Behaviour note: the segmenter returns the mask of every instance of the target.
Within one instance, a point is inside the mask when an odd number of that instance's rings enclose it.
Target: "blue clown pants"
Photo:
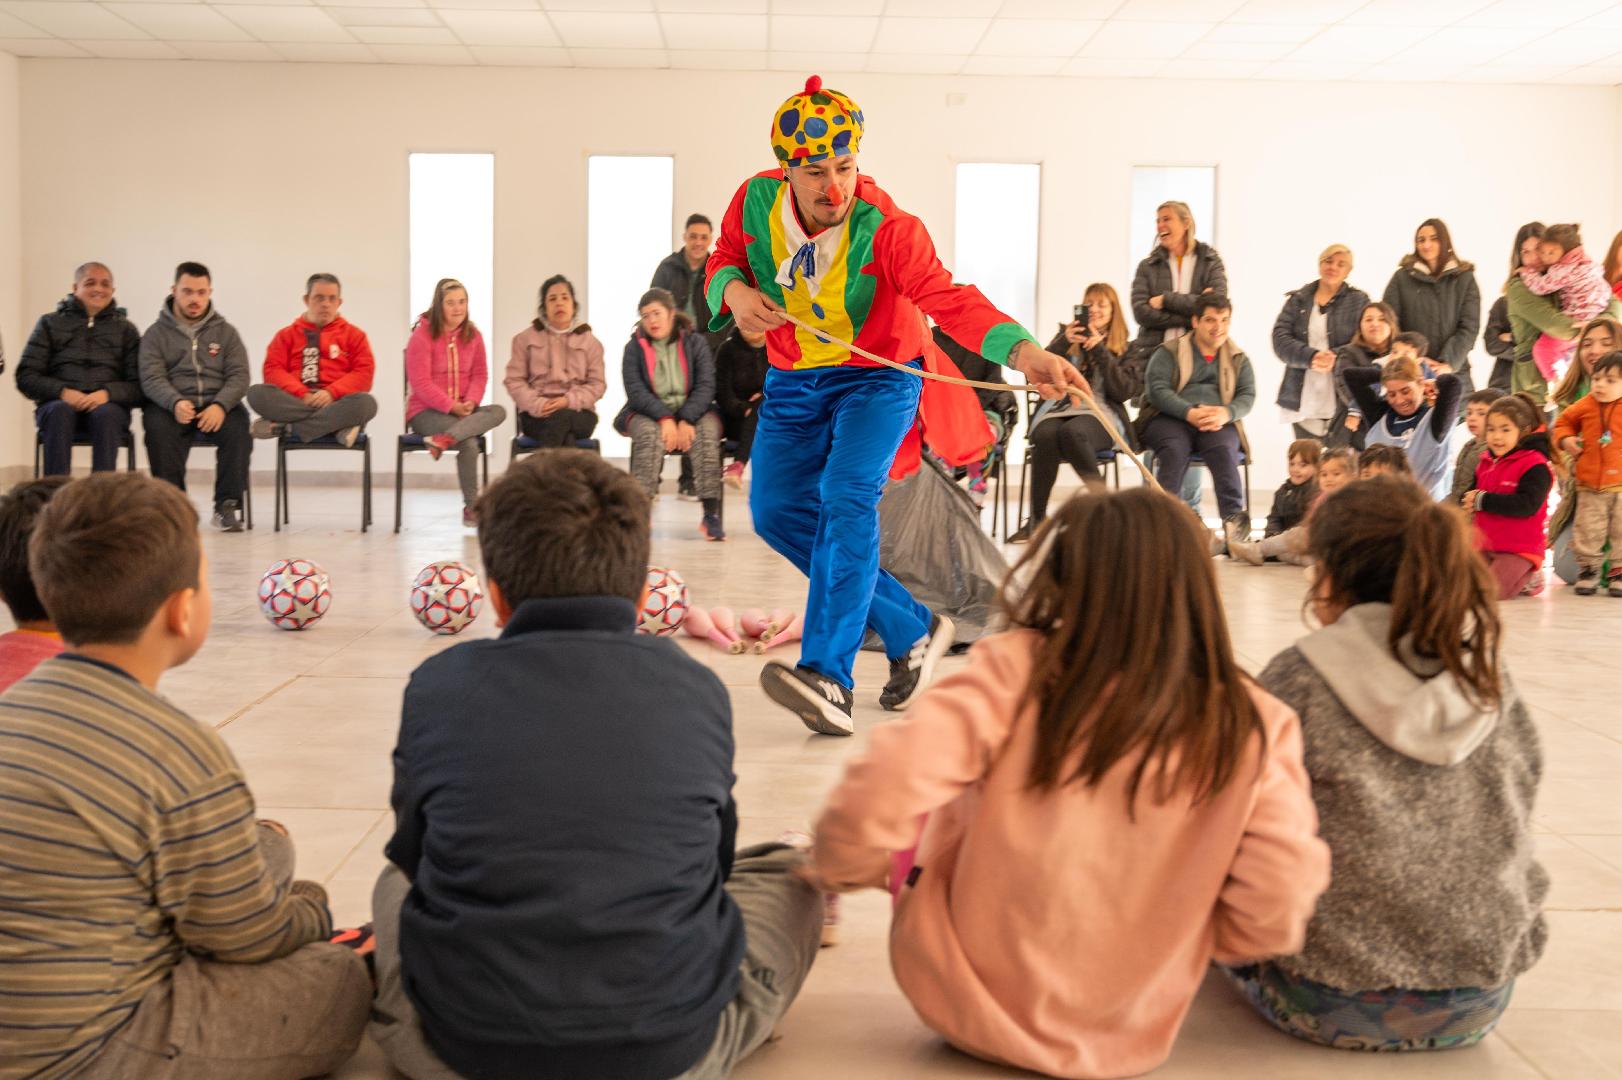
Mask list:
[[[757,534],[810,578],[799,664],[853,687],[852,665],[869,626],[881,637],[888,657],[901,658],[928,630],[931,614],[893,577],[879,568],[879,504],[893,458],[916,417],[922,380],[895,370],[842,366],[798,371],[772,368],[767,375],[752,455],[751,509]]]

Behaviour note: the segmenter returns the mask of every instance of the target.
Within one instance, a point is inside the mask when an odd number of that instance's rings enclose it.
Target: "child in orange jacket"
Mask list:
[[[1575,590],[1578,595],[1595,595],[1608,543],[1612,568],[1606,591],[1613,597],[1622,597],[1622,520],[1622,383],[1622,351],[1613,351],[1593,363],[1590,393],[1563,412],[1553,428],[1553,443],[1574,459],[1577,496],[1572,545],[1580,565]]]

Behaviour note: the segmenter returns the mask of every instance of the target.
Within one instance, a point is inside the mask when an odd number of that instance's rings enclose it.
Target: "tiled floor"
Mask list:
[[[357,493],[342,488],[300,490],[293,530],[208,537],[217,614],[212,637],[198,658],[165,679],[164,690],[190,711],[218,725],[242,762],[263,814],[286,822],[298,844],[300,875],[325,881],[339,922],[363,921],[388,834],[389,761],[403,682],[417,662],[456,640],[435,638],[417,626],[407,608],[407,586],[416,569],[437,558],[478,559],[474,536],[458,527],[453,493],[430,489],[411,495],[406,532],[354,532]],[[1617,708],[1614,681],[1622,601],[1577,597],[1559,586],[1540,598],[1506,605],[1512,671],[1540,722],[1547,759],[1536,816],[1542,855],[1554,879],[1550,947],[1541,964],[1523,979],[1501,1030],[1478,1048],[1443,1054],[1375,1058],[1312,1048],[1266,1029],[1219,981],[1207,981],[1162,1077],[1431,1077],[1587,1080],[1622,1076],[1622,712]],[[847,898],[843,945],[823,952],[781,1035],[737,1073],[748,1080],[1015,1076],[952,1052],[918,1022],[893,983],[886,957],[887,897],[876,893]],[[683,638],[691,653],[713,667],[732,690],[737,738],[737,791],[744,843],[772,837],[787,826],[806,824],[844,763],[866,740],[817,738],[768,703],[756,684],[758,657],[732,657]],[[655,560],[681,570],[700,605],[799,606],[804,580],[749,532],[745,502],[734,493],[727,502],[733,540],[709,545],[697,537],[697,507],[666,497],[656,509]],[[1302,632],[1300,570],[1235,566],[1223,560],[1218,568],[1241,658],[1255,671]],[[275,557],[315,558],[331,573],[335,600],[324,622],[304,634],[274,631],[259,614],[253,592],[258,575]],[[865,653],[857,665],[859,730],[884,722],[875,701],[883,660]],[[348,1080],[390,1075],[369,1044],[339,1075]],[[469,634],[495,632],[487,613]]]

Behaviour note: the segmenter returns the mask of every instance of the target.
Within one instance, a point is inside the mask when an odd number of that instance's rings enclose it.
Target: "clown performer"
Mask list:
[[[760,679],[768,696],[822,735],[852,735],[853,663],[869,626],[883,641],[891,673],[879,700],[884,709],[903,710],[929,682],[936,664],[953,644],[953,623],[918,603],[895,578],[879,569],[879,504],[889,467],[918,410],[922,377],[872,363],[786,320],[785,313],[858,347],[919,371],[927,339],[920,309],[971,351],[1019,371],[1045,397],[1059,397],[1067,384],[1087,389],[1083,376],[970,286],[954,285],[921,221],[902,210],[857,165],[865,117],[855,103],[814,76],[776,111],[770,137],[779,166],[748,179],[732,199],[706,271],[712,330],[723,330],[733,319],[744,332],[766,334],[769,364],[752,457],[751,509],[757,534],[810,578],[798,666],[767,662]]]

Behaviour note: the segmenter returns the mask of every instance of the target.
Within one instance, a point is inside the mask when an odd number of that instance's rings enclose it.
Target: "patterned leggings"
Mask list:
[[[1496,1025],[1509,1004],[1514,981],[1496,988],[1423,991],[1396,989],[1369,991],[1344,991],[1289,974],[1272,963],[1263,963],[1246,967],[1221,969],[1265,1020],[1288,1035],[1338,1049],[1386,1052],[1461,1048],[1479,1043]]]
[[[628,421],[628,432],[632,441],[629,470],[651,498],[657,497],[664,459],[666,454],[658,421],[639,414],[633,414]],[[722,427],[719,415],[712,412],[705,415],[695,427],[695,435],[691,448],[683,455],[693,463],[694,481],[696,493],[700,499],[721,498],[720,448]]]

